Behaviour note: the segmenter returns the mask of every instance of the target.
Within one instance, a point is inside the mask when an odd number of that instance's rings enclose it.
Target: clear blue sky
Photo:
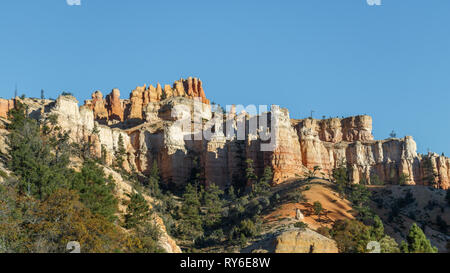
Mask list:
[[[65,0],[3,0],[0,9],[0,97],[13,97],[15,83],[19,84],[19,94],[39,97],[41,88],[45,90],[46,96],[55,98],[62,90],[74,93],[81,102],[97,89],[105,93],[117,86],[125,97],[135,86],[159,82],[169,84],[181,77],[196,76],[203,80],[207,96],[220,105],[234,104],[278,104],[289,109],[293,118],[306,118],[313,109],[316,117],[367,114],[374,116],[374,135],[379,139],[387,137],[393,128],[399,136],[414,135],[421,153],[429,148],[436,152],[450,154],[450,0],[382,0],[382,6],[368,6],[365,0],[270,0],[161,0],[81,0],[82,6],[68,6]]]

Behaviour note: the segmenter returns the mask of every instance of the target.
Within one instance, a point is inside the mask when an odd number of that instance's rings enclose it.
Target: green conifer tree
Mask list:
[[[160,198],[162,193],[159,185],[160,181],[159,171],[156,160],[154,160],[153,163],[148,182],[148,186],[150,191],[151,196],[155,197]]]
[[[342,198],[345,194],[345,190],[349,183],[348,171],[344,164],[341,164],[340,166],[334,169],[332,175],[334,180],[336,184],[337,191]]]
[[[181,222],[179,226],[179,233],[182,238],[187,239],[194,240],[199,237],[203,234],[203,220],[201,216],[201,209],[200,194],[198,189],[198,185],[187,184],[185,191],[183,195],[183,203],[181,209]]]
[[[437,248],[432,246],[430,241],[429,241],[424,233],[420,227],[419,228],[415,222],[411,227],[408,235],[407,238],[406,242],[402,242],[401,247],[401,251],[404,253],[437,253]]]
[[[319,201],[315,201],[317,202],[314,202],[313,207],[314,212],[318,217],[318,218],[320,222],[320,214],[321,214],[323,210],[323,206],[322,205]]]
[[[76,174],[72,182],[72,188],[77,190],[79,193],[81,202],[87,206],[94,214],[98,214],[103,216],[111,222],[117,219],[115,215],[117,211],[118,201],[114,195],[115,185],[114,181],[112,177],[106,178],[103,169],[90,159],[84,162],[81,172]]]
[[[223,203],[221,197],[223,195],[223,191],[215,184],[210,184],[205,190],[203,194],[203,204],[206,208],[205,223],[206,228],[212,228],[220,222]]]
[[[245,172],[246,173],[247,185],[253,185],[258,179],[258,178],[255,173],[255,170],[253,164],[254,163],[253,160],[247,158],[246,163],[247,166]]]
[[[122,134],[119,135],[118,143],[118,147],[116,153],[116,158],[117,166],[120,168],[122,168],[124,163],[124,158],[126,154],[126,150],[124,144],[124,140]]]
[[[374,218],[374,222],[372,226],[371,234],[374,240],[376,241],[380,241],[384,236],[384,226],[379,216],[375,215]]]
[[[127,209],[127,212],[125,216],[125,221],[124,226],[128,229],[135,228],[144,224],[145,221],[147,221],[150,215],[150,208],[147,202],[140,192],[127,195],[130,199]]]
[[[428,183],[428,185],[433,186],[435,186],[437,182],[438,175],[434,168],[431,157],[429,156],[427,156],[423,159],[422,166],[424,174],[424,182]]]

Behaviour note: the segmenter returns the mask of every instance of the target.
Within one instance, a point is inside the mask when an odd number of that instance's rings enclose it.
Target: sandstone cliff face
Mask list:
[[[333,118],[320,120],[314,119],[294,120],[293,123],[299,128],[307,128],[311,130],[313,135],[317,136],[322,141],[336,143],[344,141],[348,142],[363,141],[368,141],[373,140],[372,129],[372,118],[369,116],[354,116],[356,117],[343,118],[345,119]]]
[[[119,89],[113,89],[111,93],[106,97],[106,107],[108,111],[108,118],[114,120],[123,121],[124,117],[123,115],[124,113],[124,109],[122,105],[122,101],[120,99],[120,93]]]
[[[130,93],[130,99],[120,99],[120,90],[114,89],[105,99],[99,90],[79,108],[75,97],[63,96],[54,102],[25,101],[31,105],[31,114],[37,118],[57,113],[59,125],[69,132],[74,141],[86,141],[92,144],[92,153],[100,158],[102,149],[106,151],[108,164],[112,164],[121,134],[127,153],[123,167],[127,170],[134,169],[147,174],[155,160],[161,172],[162,179],[167,183],[182,185],[192,176],[192,170],[196,170],[205,184],[215,183],[225,188],[245,177],[245,160],[252,159],[256,174],[260,177],[267,166],[272,168],[276,184],[297,178],[317,166],[321,168],[318,176],[329,178],[334,168],[342,164],[348,166],[353,183],[373,183],[378,180],[395,185],[404,174],[408,177],[407,184],[429,185],[429,179],[423,163],[429,159],[437,177],[435,186],[445,189],[450,187],[450,158],[433,154],[425,156],[417,154],[417,146],[412,136],[400,139],[374,140],[372,133],[372,118],[368,116],[358,116],[341,119],[335,118],[319,120],[315,119],[294,120],[290,118],[288,110],[273,106],[269,114],[274,119],[268,121],[268,128],[258,124],[254,131],[250,130],[258,117],[243,113],[235,113],[235,108],[225,117],[214,111],[205,95],[202,82],[194,77],[177,81],[172,85],[162,85],[138,87]],[[1,109],[10,109],[12,101],[0,100]],[[184,122],[189,117],[199,119]],[[261,136],[270,136],[269,140]],[[244,126],[245,132],[239,131]],[[205,135],[212,136],[206,140]]]
[[[43,108],[40,118],[44,119],[52,115],[56,115],[58,125],[62,130],[68,133],[72,141],[80,144],[87,143],[91,144],[90,153],[99,158],[102,156],[102,148],[106,154],[106,162],[111,165],[115,157],[115,153],[118,149],[120,136],[122,136],[124,143],[124,147],[127,153],[127,157],[123,166],[125,170],[130,171],[134,161],[130,165],[128,156],[132,157],[134,153],[133,147],[131,145],[129,136],[125,131],[100,124],[96,121],[94,110],[88,105],[78,107],[78,101],[72,96],[60,96],[56,101]],[[99,93],[96,98],[100,98]]]
[[[437,188],[446,189],[450,189],[450,158],[446,158],[445,156],[431,153],[424,157],[420,157],[420,169],[418,172],[415,168],[414,170],[422,180],[420,184],[426,185],[430,182],[423,180],[427,175],[424,169],[424,161],[426,157],[430,159],[432,164],[433,170],[437,176],[435,180]]]
[[[0,127],[0,154],[5,155],[9,154],[8,153],[8,149],[7,140],[8,131],[5,129]],[[2,123],[1,121],[0,124]]]
[[[296,130],[291,124],[291,121],[289,113],[286,109],[281,109],[278,107],[272,107],[272,112],[276,112],[277,121],[275,121],[277,128],[273,133],[275,140],[273,151],[267,151],[264,153],[266,158],[270,160],[264,164],[272,167],[274,175],[273,179],[275,183],[281,183],[287,180],[291,179],[304,172],[304,164],[302,156],[302,146]]]
[[[0,98],[0,117],[2,118],[6,118],[9,116],[7,115],[9,111],[10,110],[13,108],[14,108],[14,100],[8,100]]]
[[[275,253],[338,253],[338,250],[336,242],[309,229],[302,230],[298,229],[284,232],[276,238],[274,242],[275,248]]]
[[[416,152],[417,146],[412,137],[374,141],[372,133],[372,119],[368,116],[361,116],[339,119],[316,120],[312,119],[298,120],[291,120],[287,110],[272,106],[272,114],[276,114],[276,125],[268,126],[274,140],[272,149],[265,151],[261,146],[268,143],[260,138],[262,129],[258,128],[257,133],[248,131],[254,117],[243,113],[233,113],[217,120],[209,105],[187,98],[174,97],[163,101],[149,102],[142,111],[142,117],[146,120],[145,125],[127,129],[132,141],[133,160],[137,170],[147,173],[154,161],[158,162],[163,180],[178,185],[183,185],[191,176],[192,169],[198,169],[204,182],[208,184],[214,183],[226,187],[236,182],[236,177],[244,177],[245,159],[253,159],[256,175],[262,175],[265,167],[271,167],[274,174],[274,183],[281,183],[305,174],[307,170],[318,166],[322,169],[318,175],[327,178],[331,176],[333,168],[345,163],[351,171],[350,176],[355,183],[372,183],[377,180],[397,184],[403,174],[409,176],[408,184],[428,184],[424,179],[423,158]],[[431,158],[435,172],[439,175],[438,187],[445,189],[449,187],[449,158],[434,156]],[[192,121],[190,134],[182,129],[183,124],[175,125],[186,116],[194,116],[194,112],[202,120]],[[194,80],[191,85],[188,80],[187,88],[179,82],[172,91],[176,94],[180,90],[195,95]],[[246,126],[244,140],[237,140],[238,126]],[[208,141],[204,139],[205,131],[210,131],[213,126],[218,128]],[[202,107],[194,107],[195,103]]]
[[[211,119],[211,106],[198,101],[179,97],[173,97],[162,102],[149,103],[144,110],[144,114],[147,118],[148,122],[141,126],[131,128],[127,130],[131,138],[131,142],[135,152],[135,162],[138,169],[145,173],[149,171],[154,161],[158,163],[162,179],[168,183],[172,183],[176,185],[184,184],[191,176],[191,172],[194,167],[202,170],[207,161],[206,154],[207,143],[200,139],[196,141],[194,136],[201,131],[201,123]],[[201,118],[197,121],[194,120],[186,124],[181,121],[186,118],[190,118],[194,112]],[[220,168],[225,169],[226,165],[220,164]],[[189,126],[189,129],[184,129],[184,126]]]
[[[58,125],[64,130],[68,132],[71,137],[74,141],[79,142],[83,141],[85,137],[91,133],[94,127],[94,113],[85,107],[79,108],[78,105],[78,101],[72,96],[60,96],[56,101],[54,107],[49,111],[47,115],[56,115],[58,118]]]
[[[378,179],[387,183],[396,184],[402,175],[406,175],[410,178],[405,183],[410,184],[428,185],[428,182],[424,179],[423,162],[423,156],[417,155],[417,146],[411,135],[401,139],[373,140],[372,131],[372,119],[366,115],[342,119],[335,119],[316,120],[312,119],[296,120],[292,122],[298,133],[301,145],[302,164],[309,169],[319,166],[323,177],[327,178],[331,176],[332,169],[342,164],[346,164],[351,170],[350,176],[355,183],[371,183]],[[445,189],[449,188],[448,167],[448,158],[432,155],[431,160],[435,171],[439,177],[437,187]]]

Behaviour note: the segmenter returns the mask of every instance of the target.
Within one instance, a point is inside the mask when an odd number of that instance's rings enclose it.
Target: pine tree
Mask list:
[[[320,220],[320,214],[322,213],[323,209],[322,205],[319,201],[315,201],[317,202],[314,202],[313,207],[314,212],[318,217],[319,222]]]
[[[18,100],[17,100],[13,109],[11,109],[8,113],[8,118],[11,122],[7,125],[7,129],[11,131],[13,130],[22,129],[25,124],[25,122],[29,122],[31,121],[27,119],[26,114],[26,106]]]
[[[124,144],[124,140],[122,134],[119,135],[118,144],[118,148],[116,152],[116,157],[117,165],[119,168],[123,168],[124,160],[125,154],[126,156],[126,150]]]
[[[319,166],[315,166],[314,165],[313,170],[308,170],[307,176],[306,174],[308,180],[310,180],[316,177],[317,172],[321,170],[321,167]]]
[[[390,134],[390,138],[396,138],[397,136],[396,132],[393,130],[392,131]]]
[[[272,183],[273,177],[273,172],[271,167],[266,167],[264,170],[263,176],[261,178],[258,183],[252,185],[253,191],[256,196],[265,195],[267,195],[270,191],[270,184]]]
[[[235,191],[235,189],[233,185],[231,185],[227,190],[227,196],[230,201],[233,202],[235,201],[237,197]]]
[[[193,240],[199,237],[203,234],[203,228],[202,226],[203,222],[200,213],[201,212],[200,207],[201,207],[200,196],[197,185],[187,184],[185,191],[183,195],[183,203],[181,209],[181,222],[179,226],[179,234],[184,238]]]
[[[208,228],[212,228],[220,222],[223,202],[222,201],[221,196],[224,192],[215,184],[210,184],[206,189],[203,194],[203,204],[206,208],[205,226]]]
[[[42,134],[39,124],[35,120],[31,119],[26,116],[26,108],[21,102],[17,101],[15,108],[10,111],[8,115],[11,122],[7,125],[10,132],[7,139],[11,158],[8,163],[9,167],[19,179],[20,188],[22,193],[42,199],[44,199],[59,187],[67,187],[69,183],[71,170],[67,168],[69,161],[70,150],[68,149],[69,145],[67,144],[68,138],[64,133],[57,136]]]
[[[150,213],[150,208],[147,202],[140,192],[127,195],[130,199],[127,209],[127,212],[125,216],[125,227],[128,229],[135,228],[142,225],[149,219]]]
[[[431,156],[426,156],[423,160],[422,166],[424,173],[424,178],[423,178],[426,183],[431,186],[435,186],[437,182],[436,180],[438,177],[438,175],[435,170],[433,165]]]
[[[426,236],[420,227],[419,227],[414,223],[411,227],[406,242],[402,242],[401,247],[402,252],[407,253],[437,253],[437,248],[432,246],[430,242],[426,237]]]
[[[115,185],[114,181],[111,176],[106,180],[104,170],[92,160],[88,160],[84,162],[81,172],[76,174],[72,183],[72,188],[77,190],[79,193],[81,202],[87,206],[94,214],[98,214],[103,216],[110,221],[113,222],[116,218],[115,214],[117,210],[118,202],[114,195]]]
[[[104,164],[108,163],[107,162],[107,151],[105,145],[101,145],[101,162]]]
[[[379,216],[375,215],[374,219],[374,223],[373,223],[371,232],[373,239],[377,241],[381,240],[384,236],[384,226]]]
[[[192,166],[189,179],[189,183],[193,185],[199,185],[203,184],[204,180],[202,177],[201,173],[200,160],[198,156],[194,156],[192,162]]]
[[[273,172],[271,167],[269,166],[267,166],[264,170],[263,177],[262,175],[261,181],[263,181],[269,185],[269,187],[273,179]]]
[[[356,185],[352,185],[350,194],[349,198],[350,200],[356,208],[361,208],[367,205],[370,200],[371,193],[370,192],[366,186],[358,184],[354,184]]]
[[[247,159],[246,162],[247,167],[245,171],[246,175],[247,183],[247,185],[253,185],[258,179],[258,177],[256,176],[253,164],[253,160],[249,159]]]
[[[345,190],[349,183],[348,171],[344,164],[341,164],[340,166],[334,169],[332,174],[335,182],[336,183],[337,191],[341,197],[344,197],[345,193]]]

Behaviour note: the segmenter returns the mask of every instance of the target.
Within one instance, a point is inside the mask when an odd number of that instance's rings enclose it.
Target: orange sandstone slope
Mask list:
[[[336,192],[332,188],[332,183],[321,179],[315,179],[310,182],[301,181],[289,182],[284,185],[280,185],[275,188],[280,197],[280,205],[275,207],[272,211],[263,217],[265,224],[269,226],[276,226],[293,223],[301,221],[307,224],[309,228],[316,230],[320,227],[326,227],[331,228],[334,222],[338,220],[350,220],[355,218],[351,211],[352,209],[351,204],[348,200],[340,198]],[[324,210],[320,217],[314,213],[313,206],[314,202],[320,202]],[[295,198],[301,194],[303,198],[300,200]]]

